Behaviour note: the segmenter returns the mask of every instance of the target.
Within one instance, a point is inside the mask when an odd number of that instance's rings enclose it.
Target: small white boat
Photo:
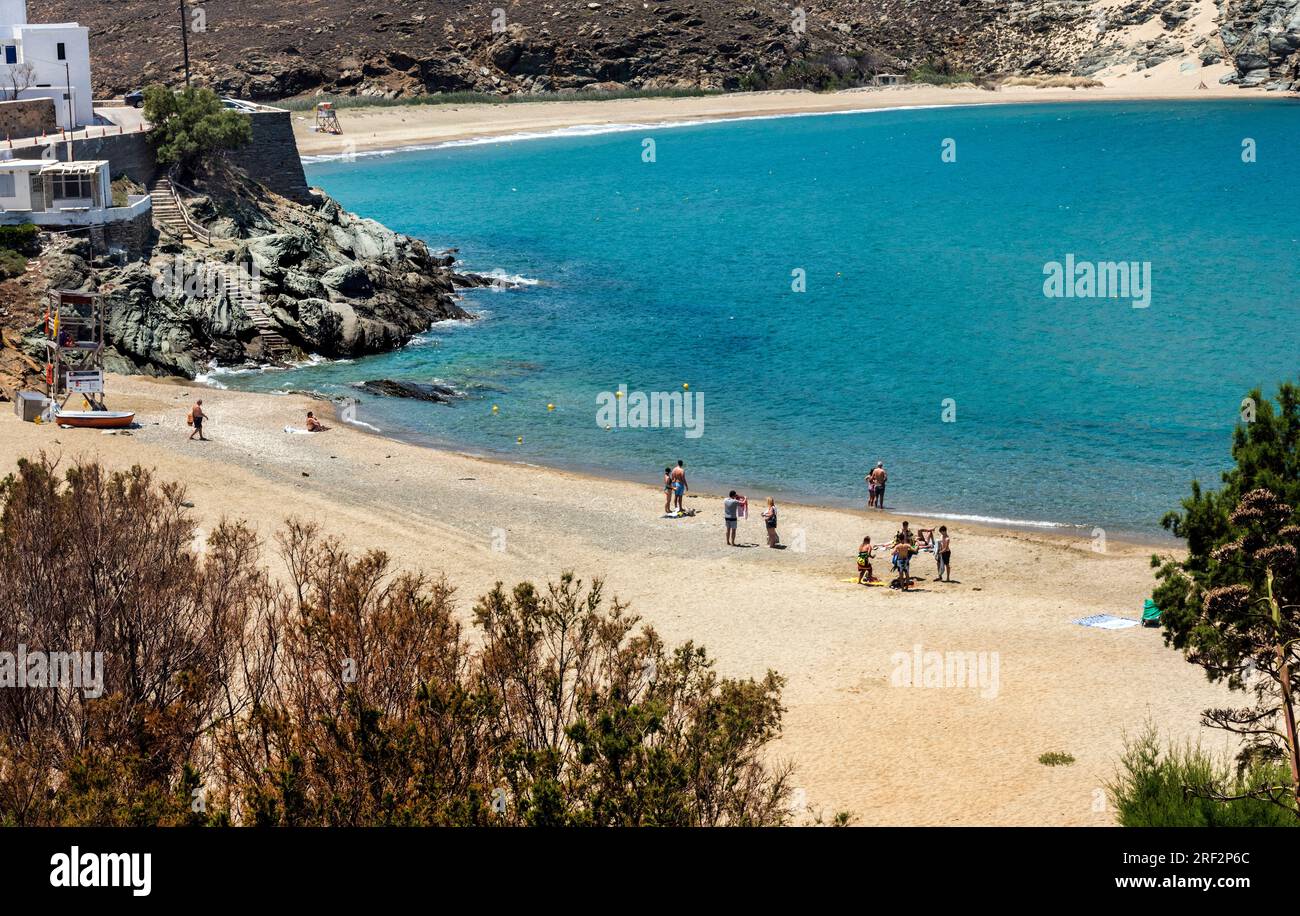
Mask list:
[[[135,412],[122,411],[58,411],[54,421],[57,425],[78,428],[105,429],[117,429],[129,427],[134,423]]]

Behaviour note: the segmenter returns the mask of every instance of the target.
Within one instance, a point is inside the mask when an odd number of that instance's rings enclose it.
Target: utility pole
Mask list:
[[[69,62],[65,60],[65,85],[68,110],[68,122],[69,126],[68,141],[68,162],[75,161],[74,144],[72,139],[72,135],[76,127],[73,103],[73,89],[70,77],[70,67]]]
[[[181,33],[183,48],[184,67],[185,77],[185,84],[187,88],[190,86],[190,63],[188,45],[188,38],[187,17],[185,0],[179,0],[179,9],[181,20]]]

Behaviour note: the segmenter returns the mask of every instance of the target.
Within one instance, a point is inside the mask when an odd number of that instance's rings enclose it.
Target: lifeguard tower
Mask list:
[[[332,103],[328,102],[318,102],[315,108],[316,118],[316,131],[338,135],[342,133],[341,125],[337,116],[337,112]]]
[[[103,360],[105,340],[104,302],[101,294],[66,290],[53,290],[48,293],[45,314],[46,381],[49,393],[49,405],[45,419],[60,425],[96,428],[122,428],[133,423],[134,413],[108,411],[104,403],[104,375]],[[67,410],[67,402],[76,395],[83,397],[85,410]]]

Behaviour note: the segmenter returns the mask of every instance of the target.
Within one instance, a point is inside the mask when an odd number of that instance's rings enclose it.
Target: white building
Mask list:
[[[151,210],[150,195],[129,195],[124,206],[114,208],[109,163],[103,160],[69,162],[12,159],[0,161],[0,225],[32,222],[38,226],[91,227],[134,218]]]
[[[49,98],[53,100],[59,126],[69,128],[88,125],[94,120],[88,30],[75,23],[49,24],[31,24],[27,22],[26,0],[0,0],[0,101],[14,98],[13,75],[19,75],[19,99]],[[24,75],[30,63],[30,80]],[[28,88],[20,88],[30,81]]]

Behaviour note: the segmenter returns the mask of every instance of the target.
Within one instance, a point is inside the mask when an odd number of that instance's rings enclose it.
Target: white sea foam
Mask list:
[[[1037,520],[1030,520],[966,514],[958,514],[935,512],[918,512],[914,514],[930,518],[958,521],[965,521],[983,524],[991,524],[1018,527],[1053,528],[1079,528],[1088,527],[1069,523]],[[895,514],[901,514],[896,510],[889,510]]]

